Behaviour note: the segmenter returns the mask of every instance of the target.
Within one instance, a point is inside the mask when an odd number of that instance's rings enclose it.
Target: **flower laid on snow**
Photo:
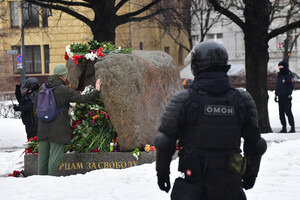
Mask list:
[[[10,177],[22,177],[23,175],[22,171],[14,170],[13,173],[8,175]]]
[[[71,59],[75,64],[78,64],[87,60],[96,61],[99,57],[103,57],[108,54],[115,53],[131,53],[132,50],[129,48],[123,48],[122,50],[120,46],[117,50],[116,47],[110,42],[104,42],[100,43],[95,40],[91,40],[93,41],[88,42],[88,44],[83,44],[73,43],[70,45],[66,46],[66,50],[65,52],[64,59],[67,60]]]

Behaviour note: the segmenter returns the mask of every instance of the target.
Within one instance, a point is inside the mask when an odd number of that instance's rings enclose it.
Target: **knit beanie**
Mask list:
[[[278,63],[278,66],[282,65],[285,69],[288,69],[289,67],[288,63],[284,61],[282,61]]]
[[[64,65],[60,64],[59,64],[55,66],[54,69],[53,74],[56,75],[63,76],[61,77],[66,77],[68,74],[68,70]]]

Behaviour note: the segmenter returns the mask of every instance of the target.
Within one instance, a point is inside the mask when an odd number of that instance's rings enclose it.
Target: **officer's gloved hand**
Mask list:
[[[168,193],[168,192],[170,189],[170,182],[169,175],[157,175],[158,179],[158,184],[160,189]]]
[[[13,105],[13,109],[16,111],[20,111],[20,109],[18,105],[14,104]]]
[[[18,91],[21,89],[21,85],[20,84],[16,84],[15,90]]]
[[[292,96],[290,95],[288,95],[288,99],[291,101],[292,100]]]
[[[274,101],[277,102],[278,102],[278,98],[279,97],[275,96]]]
[[[250,176],[248,177],[243,177],[243,180],[242,184],[243,188],[247,190],[253,188],[254,184],[255,184],[256,178],[255,176]]]

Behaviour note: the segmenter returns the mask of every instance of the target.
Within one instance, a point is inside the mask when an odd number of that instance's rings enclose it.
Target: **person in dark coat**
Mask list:
[[[255,104],[250,94],[242,89],[235,89],[231,87],[227,73],[230,67],[227,63],[228,61],[228,55],[226,49],[219,42],[210,41],[200,43],[196,46],[192,53],[191,69],[195,79],[189,90],[182,90],[175,93],[166,107],[162,115],[158,134],[155,140],[157,152],[156,168],[159,188],[164,191],[168,192],[171,186],[169,177],[170,171],[169,166],[176,148],[176,142],[180,145],[178,170],[182,172],[182,176],[176,179],[172,190],[171,197],[172,200],[184,200],[188,199],[207,200],[242,200],[246,199],[243,189],[249,189],[253,187],[258,173],[261,157],[266,150],[266,142],[261,136],[258,126],[257,112]],[[241,138],[243,138],[244,156],[240,152]]]
[[[16,86],[15,93],[16,98],[19,104],[20,105],[13,105],[13,109],[16,111],[21,111],[21,115],[22,121],[25,126],[28,141],[31,138],[35,137],[37,134],[37,122],[34,116],[33,110],[34,104],[35,99],[37,95],[37,91],[40,87],[38,79],[34,78],[35,77],[30,77],[25,81],[24,85],[25,91],[26,89],[25,94],[22,95],[21,90],[21,85],[17,84]]]
[[[293,75],[289,69],[289,66],[287,62],[283,61],[280,61],[278,65],[279,70],[277,78],[277,83],[275,93],[275,102],[278,102],[279,106],[279,114],[282,127],[281,131],[278,133],[287,133],[286,124],[286,120],[285,115],[287,116],[289,124],[291,127],[289,133],[295,133],[295,126],[294,119],[291,108],[292,108],[292,94],[294,87],[294,79]]]
[[[97,80],[95,86],[96,90],[94,90],[88,94],[82,95],[76,91],[71,90],[66,82],[66,78],[68,73],[68,69],[63,65],[59,65],[55,66],[54,70],[53,75],[49,77],[45,84],[49,88],[51,88],[60,85],[64,85],[54,89],[53,91],[56,102],[57,110],[66,105],[58,114],[52,121],[48,122],[38,119],[38,139],[39,143],[38,170],[38,175],[48,175],[57,176],[59,167],[62,162],[64,151],[64,145],[70,143],[73,130],[70,124],[70,118],[68,113],[69,107],[69,103],[73,102],[80,103],[86,103],[95,99],[99,96],[100,92],[100,87],[102,83],[100,78]],[[38,100],[38,96],[35,102],[35,111]]]

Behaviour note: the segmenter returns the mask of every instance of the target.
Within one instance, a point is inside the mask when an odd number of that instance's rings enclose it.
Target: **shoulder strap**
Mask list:
[[[51,88],[48,88],[52,90],[53,90],[57,88],[58,87],[63,86],[65,85],[59,85],[55,86]]]
[[[51,88],[48,88],[44,82],[43,87],[43,89],[46,88],[50,89],[51,91],[57,88],[57,87],[64,86],[63,84],[55,86]],[[57,114],[64,109],[67,104],[64,104],[56,113],[55,118]]]

